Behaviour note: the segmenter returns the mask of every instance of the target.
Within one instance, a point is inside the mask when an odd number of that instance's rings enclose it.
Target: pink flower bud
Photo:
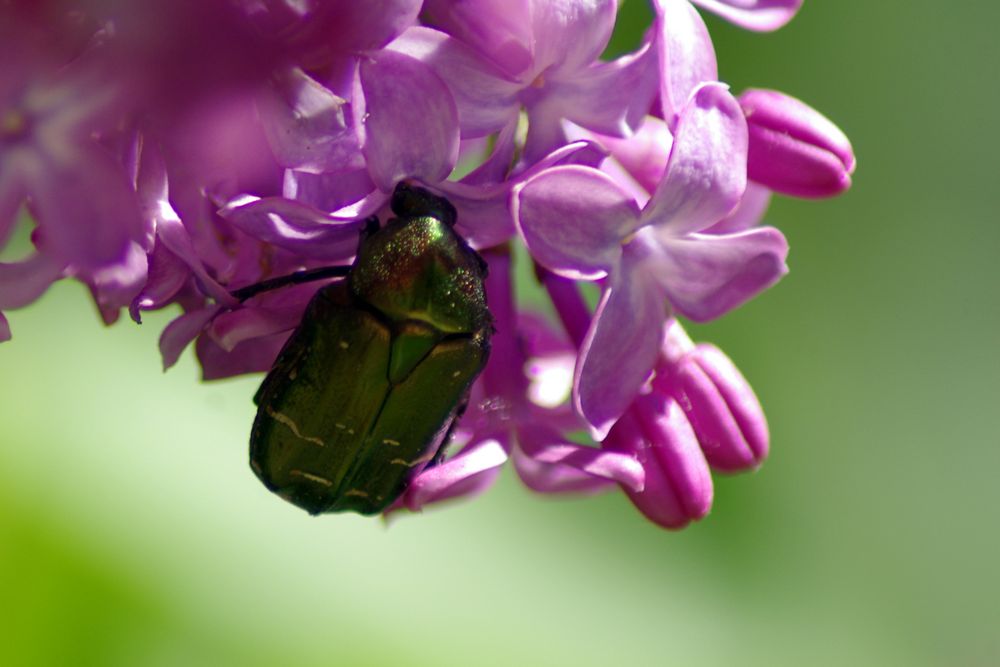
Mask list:
[[[711,508],[713,497],[713,484],[706,459],[699,447],[698,441],[679,404],[671,397],[655,393],[638,397],[624,416],[618,420],[602,444],[603,448],[634,455],[645,472],[645,484],[640,492],[623,486],[625,492],[640,511],[653,522],[670,529],[678,529],[706,515]]]
[[[755,468],[766,458],[769,447],[769,435],[766,420],[760,405],[751,387],[736,367],[723,352],[713,345],[700,344],[675,363],[666,375],[657,379],[657,383],[678,401],[692,426],[708,462],[714,469],[731,472]]]
[[[819,198],[837,195],[851,186],[851,175],[855,168],[855,159],[850,142],[840,129],[824,116],[801,101],[776,91],[753,89],[745,92],[738,98],[747,119],[749,131],[748,164],[748,178],[783,194],[806,198]]]

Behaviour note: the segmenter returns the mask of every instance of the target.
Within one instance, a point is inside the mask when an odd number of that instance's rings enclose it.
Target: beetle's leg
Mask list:
[[[299,271],[286,275],[258,282],[230,292],[232,296],[242,302],[261,293],[287,286],[331,278],[347,276],[352,266],[333,266]]]
[[[448,448],[454,432],[461,418],[464,414],[468,406],[468,396],[461,401],[456,410],[455,414],[437,452],[424,469],[426,470],[434,467],[442,463],[447,453]]]
[[[297,271],[290,274],[258,282],[230,292],[233,297],[242,302],[264,292],[292,285],[326,279],[346,276],[351,268],[350,264],[343,266],[333,266]],[[379,221],[377,216],[370,216],[363,221],[361,236],[362,241],[379,229]]]

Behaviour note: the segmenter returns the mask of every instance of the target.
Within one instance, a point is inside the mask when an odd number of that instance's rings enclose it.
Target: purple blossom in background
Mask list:
[[[806,198],[832,197],[848,188],[856,164],[850,142],[832,122],[804,103],[781,92],[756,89],[735,96],[720,82],[712,40],[698,10],[707,10],[749,31],[775,30],[792,20],[802,0],[650,0],[655,18],[638,49],[614,60],[602,60],[619,9],[616,0],[326,0],[8,0],[0,2],[0,250],[26,214],[32,223],[31,248],[17,261],[0,262],[0,342],[17,330],[16,310],[38,300],[55,280],[74,278],[87,285],[105,323],[167,307],[178,314],[159,338],[164,367],[172,366],[192,342],[206,380],[267,371],[322,282],[303,283],[238,299],[233,291],[299,271],[350,264],[367,218],[390,218],[390,196],[400,181],[425,187],[455,205],[459,232],[490,265],[486,287],[495,330],[489,362],[473,386],[445,458],[419,471],[389,511],[395,515],[487,490],[508,460],[527,487],[539,493],[594,493],[620,488],[649,520],[678,529],[710,512],[714,473],[755,469],[769,453],[769,436],[762,408],[745,378],[718,347],[689,340],[678,317],[701,321],[718,318],[775,284],[786,272],[787,243],[779,230],[761,224],[773,193]],[[520,305],[512,257],[530,260],[559,319],[555,323]],[[595,310],[587,307],[579,289],[594,282],[602,294]]]

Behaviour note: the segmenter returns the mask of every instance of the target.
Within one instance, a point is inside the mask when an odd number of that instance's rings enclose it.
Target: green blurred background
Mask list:
[[[790,238],[792,273],[774,290],[717,323],[693,328],[693,336],[719,343],[751,379],[770,417],[773,455],[759,473],[717,479],[715,510],[701,523],[679,533],[663,532],[643,520],[621,494],[563,501],[533,496],[508,471],[485,497],[391,524],[349,516],[312,519],[266,493],[246,466],[246,444],[257,377],[202,385],[191,354],[164,376],[155,339],[173,312],[103,329],[79,284],[58,284],[34,307],[9,314],[15,338],[0,349],[0,665],[84,665],[999,665],[1000,656],[997,403],[1000,393],[997,191],[997,7],[985,2],[810,0],[789,27],[771,35],[748,34],[709,17],[723,78],[738,91],[750,86],[779,88],[806,100],[838,122],[853,140],[860,164],[852,191],[826,203],[775,200],[768,218]],[[628,20],[647,21],[645,3],[630,0],[623,9]]]

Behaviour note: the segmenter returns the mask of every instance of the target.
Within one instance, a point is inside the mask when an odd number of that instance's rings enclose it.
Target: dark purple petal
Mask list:
[[[813,198],[834,196],[849,188],[856,163],[850,142],[840,129],[825,117],[801,101],[779,92],[767,90],[748,90],[740,96],[739,101],[746,115],[749,131],[748,174],[750,178],[778,192],[793,196]]]
[[[1,311],[0,314],[0,342],[6,342],[10,340],[12,336],[10,327],[8,321],[5,317]]]
[[[355,0],[324,0],[320,3],[310,3],[319,7],[303,18],[303,26],[306,30],[313,24],[331,31],[326,38],[339,52],[359,52],[381,48],[414,24],[422,4],[421,0],[366,0],[362,2]]]
[[[659,286],[627,257],[620,271],[611,276],[579,354],[574,384],[574,399],[577,409],[590,425],[595,439],[600,440],[629,406],[653,369],[662,342],[667,310],[666,300]]]
[[[310,206],[280,197],[257,198],[248,195],[231,202],[218,212],[236,227],[253,237],[294,252],[305,258],[334,261],[347,259],[353,255],[357,247],[360,221],[336,219]]]
[[[449,175],[457,160],[459,137],[457,109],[447,85],[426,65],[411,57],[391,51],[384,51],[361,64],[360,75],[365,97],[366,112],[363,118],[364,152],[372,179],[383,192],[391,192],[397,182],[412,177],[430,184],[442,181]]]
[[[245,307],[221,313],[214,318],[207,330],[209,337],[227,352],[234,351],[236,347],[245,341],[287,332],[298,326],[309,298],[315,290],[315,286],[306,292],[305,298],[297,298],[289,293],[290,289],[285,291],[281,307]]]
[[[176,257],[186,264],[198,281],[200,287],[206,294],[222,304],[229,305],[235,305],[235,300],[226,288],[209,275],[184,226],[173,209],[167,201],[161,201],[157,219],[156,230],[157,240]]]
[[[114,162],[110,155],[96,146],[79,149],[81,154],[70,157],[71,162],[49,159],[36,173],[32,173],[26,184],[32,199],[32,210],[42,232],[40,248],[83,271],[93,270],[122,260],[127,252],[129,241],[143,241],[144,232],[137,200],[122,167]]]
[[[692,0],[690,1],[713,12],[739,26],[753,31],[770,31],[775,30],[783,26],[791,20],[802,5],[803,0]]]
[[[537,174],[515,189],[512,201],[512,214],[531,254],[540,264],[563,276],[576,279],[592,279],[600,277],[617,267],[621,256],[621,240],[638,227],[638,205],[610,177],[592,168],[570,165],[555,167]]]
[[[40,252],[36,252],[26,259],[17,262],[5,263],[0,262],[0,310],[16,309],[29,305],[42,296],[52,283],[62,277],[65,266],[63,262]]]
[[[397,504],[403,506],[412,511],[420,511],[425,505],[460,496],[471,496],[482,492],[494,482],[508,456],[505,446],[500,438],[488,437],[472,443],[455,456],[438,465],[425,469],[414,478]]]
[[[411,56],[427,64],[446,82],[452,93],[457,107],[462,137],[469,138],[482,136],[495,132],[516,119],[520,104],[516,97],[521,85],[464,43],[439,31],[422,27],[416,27],[409,30],[386,48]]]
[[[518,429],[518,443],[523,456],[514,458],[518,471],[526,485],[536,491],[546,493],[572,491],[603,490],[606,485],[599,482],[616,482],[633,491],[641,491],[644,483],[644,470],[633,456],[568,442],[557,432],[539,423],[520,425]]]
[[[0,249],[5,245],[17,222],[17,216],[25,195],[23,188],[12,170],[0,168]]]
[[[761,227],[734,234],[724,235],[694,234],[683,238],[660,239],[663,244],[663,257],[653,270],[657,272],[672,304],[678,312],[693,320],[701,322],[713,319],[742,304],[777,282],[788,271],[785,261],[788,250],[787,242],[779,230],[769,227]]]
[[[747,132],[745,119],[739,105],[723,84],[708,83],[695,90],[680,116],[664,178],[642,212],[643,223],[654,225],[665,234],[677,236],[707,228],[727,215],[738,203],[746,187]]]
[[[675,126],[679,115],[695,88],[702,83],[718,79],[716,59],[713,45],[706,27],[698,12],[685,0],[654,0],[653,4],[656,12],[657,18],[654,28],[657,32],[655,43],[659,60],[660,94],[663,116],[671,129]]]
[[[168,369],[174,365],[187,345],[199,335],[211,321],[222,309],[218,306],[212,306],[185,313],[170,322],[161,334],[159,344],[164,370]]]
[[[209,336],[202,335],[197,338],[195,345],[196,354],[202,369],[202,379],[207,381],[232,377],[252,373],[260,373],[269,371],[288,337],[289,332],[251,339],[238,344],[230,351],[223,349]]]
[[[148,260],[146,252],[137,243],[131,243],[125,258],[121,263],[97,270],[88,275],[77,276],[89,284],[105,324],[111,324],[117,321],[120,309],[130,305],[143,289],[148,277]]]
[[[141,323],[141,311],[159,309],[171,302],[192,275],[190,268],[160,242],[156,242],[152,252],[147,255],[148,271],[146,283],[130,305],[130,315],[135,322]]]

